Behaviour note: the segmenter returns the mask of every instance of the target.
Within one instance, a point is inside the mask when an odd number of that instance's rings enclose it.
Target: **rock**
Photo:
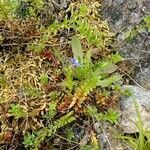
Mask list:
[[[142,19],[138,13],[133,13],[135,12],[131,13],[130,18],[130,23],[132,24],[136,24],[140,23],[140,22]]]
[[[138,6],[137,2],[131,1],[129,1],[128,5],[128,9],[130,9],[131,10],[137,8],[135,7],[139,7]]]
[[[150,89],[150,66],[149,66],[145,68],[138,72],[139,71],[136,71],[135,76],[135,81],[141,85],[143,87],[147,89]]]
[[[114,0],[113,3],[115,6],[119,6],[123,4],[126,0]]]
[[[108,6],[110,7],[112,3],[112,0],[104,0],[104,3]]]
[[[60,0],[61,7],[63,8],[67,8],[67,4],[68,5],[66,0]]]
[[[138,118],[137,113],[135,105],[136,102],[138,104],[138,108],[142,119],[143,124],[143,128],[149,130],[150,130],[150,91],[148,90],[143,89],[136,86],[126,85],[124,87],[123,85],[123,90],[128,90],[132,92],[132,96],[129,97],[125,96],[122,97],[120,102],[121,110],[121,115],[122,115],[120,123],[123,128],[124,132],[127,133],[133,133],[138,132],[138,130],[135,124],[139,119],[139,116]],[[135,104],[134,102],[135,100]]]
[[[143,22],[143,18],[148,15],[150,14],[150,0],[105,0],[101,2],[103,7],[102,15],[104,19],[107,19],[110,27],[116,34],[116,42],[117,48],[123,56],[125,59],[130,60],[134,67],[135,68],[133,72],[135,72],[136,73],[132,76],[140,85],[145,87],[146,88],[150,89],[149,83],[144,82],[147,81],[145,80],[150,81],[150,33],[145,29],[141,29],[134,39],[133,38],[132,42],[128,42],[124,36],[127,32],[128,31],[135,28],[135,27]],[[145,76],[145,69],[147,70]],[[109,2],[110,6],[107,5]]]

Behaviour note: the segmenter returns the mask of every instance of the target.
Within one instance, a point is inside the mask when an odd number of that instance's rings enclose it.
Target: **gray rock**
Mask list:
[[[135,72],[133,76],[134,79],[140,84],[146,88],[150,89],[150,83],[146,83],[145,81],[149,82],[150,80],[150,33],[145,29],[143,29],[142,28],[130,44],[123,35],[128,31],[134,28],[141,23],[142,23],[144,16],[149,15],[150,13],[150,0],[104,0],[102,3],[103,8],[102,15],[104,19],[107,19],[110,27],[116,34],[116,41],[117,39],[116,45],[120,45],[117,48],[120,52],[125,58],[125,59],[130,60],[134,67],[135,68],[133,72]],[[147,70],[145,74],[145,68],[149,68],[148,71]],[[110,6],[107,5],[109,2]]]
[[[130,1],[128,4],[128,9],[132,9],[130,10],[137,8],[135,7],[139,7],[138,6],[137,2],[133,1]]]
[[[111,6],[112,2],[112,0],[104,0],[104,2],[107,6]]]
[[[113,3],[115,6],[119,6],[125,2],[125,0],[114,0]]]
[[[145,68],[142,70],[138,72],[136,72],[135,77],[136,82],[137,82],[143,87],[147,89],[150,89],[150,66],[146,68]]]
[[[137,86],[128,85],[124,85],[122,89],[124,90],[128,90],[130,91],[132,95],[130,96],[123,96],[121,100],[121,107],[122,109],[126,109],[132,105],[134,100],[138,101],[137,102],[148,110],[150,110],[150,90],[148,90],[141,88]]]
[[[122,116],[120,124],[121,124],[123,128],[125,133],[133,133],[138,132],[138,130],[135,124],[139,119],[136,109],[134,101],[135,102],[138,104],[138,108],[142,119],[143,125],[143,126],[145,129],[150,130],[150,91],[148,90],[143,89],[136,86],[126,85],[127,86],[123,86],[123,90],[129,90],[133,93],[132,96],[129,97],[125,96],[122,97],[120,102],[121,108],[121,112]]]
[[[133,13],[135,12],[131,13],[130,18],[130,23],[132,24],[136,24],[140,23],[140,22],[142,19],[138,13]]]

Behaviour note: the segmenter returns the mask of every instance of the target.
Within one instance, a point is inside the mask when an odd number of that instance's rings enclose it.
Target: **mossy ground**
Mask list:
[[[70,44],[72,35],[77,35],[80,37],[82,45],[84,49],[92,49],[92,59],[93,63],[110,57],[114,51],[111,47],[113,39],[113,35],[110,31],[106,21],[101,20],[97,10],[95,10],[101,7],[97,1],[93,1],[83,0],[85,1],[71,2],[68,7],[73,8],[68,11],[63,10],[55,12],[57,16],[53,16],[49,24],[46,23],[42,20],[32,17],[25,20],[21,20],[15,17],[10,19],[6,18],[0,21],[1,38],[0,63],[0,96],[1,132],[0,137],[1,143],[1,149],[29,149],[25,147],[32,149],[37,148],[46,150],[51,149],[89,149],[98,150],[102,146],[98,138],[98,134],[94,129],[95,121],[100,123],[97,119],[93,119],[85,113],[85,108],[88,106],[95,106],[99,112],[103,112],[118,105],[118,97],[117,92],[113,90],[111,86],[106,88],[93,88],[89,93],[84,95],[84,91],[75,90],[74,87],[69,93],[69,89],[62,83],[66,80],[66,75],[63,68],[65,63],[68,63],[73,56],[72,50]],[[65,16],[73,15],[71,11],[75,11],[76,17],[80,17],[74,22],[64,24]],[[87,31],[92,30],[88,36],[83,25],[83,29],[78,26],[78,22],[85,18],[89,24]],[[76,95],[84,98],[87,101],[80,107],[80,102],[73,105],[72,103]],[[73,112],[74,116],[70,117],[70,121],[60,124],[60,118],[66,117],[66,115]],[[87,7],[82,7],[82,12],[80,15],[80,2],[86,6],[88,6],[88,14],[83,14]],[[80,80],[74,79],[75,83],[78,81],[77,85],[80,85]],[[53,24],[55,20],[59,23]],[[73,28],[77,24],[77,29]],[[54,130],[56,126],[57,132]],[[71,104],[75,107],[70,107]],[[55,133],[49,133],[50,131]]]

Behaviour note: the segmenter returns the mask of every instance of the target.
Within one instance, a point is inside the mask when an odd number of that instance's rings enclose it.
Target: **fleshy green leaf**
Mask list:
[[[17,105],[13,104],[11,106],[11,110],[10,108],[9,113],[11,113],[11,115],[17,118],[25,117],[27,115],[26,112],[25,113],[23,109],[18,103]]]
[[[46,74],[41,74],[39,78],[40,82],[43,84],[47,84],[48,82],[48,75]]]
[[[144,16],[144,20],[146,24],[146,28],[147,26],[149,33],[150,31],[150,16],[146,16],[145,18]]]
[[[113,63],[115,64],[122,61],[123,59],[120,54],[116,53],[117,54],[113,54],[111,57],[112,64]]]
[[[117,69],[116,65],[115,65],[112,63],[108,63],[106,66],[101,68],[102,72],[105,73],[109,74],[115,72]]]
[[[144,16],[144,21],[148,24],[150,24],[150,16],[146,16],[145,18]]]
[[[77,60],[81,60],[79,61],[83,62],[83,55],[82,48],[80,40],[77,36],[73,36],[71,41],[71,45],[73,54],[73,57]]]
[[[106,87],[107,87],[116,82],[120,80],[121,79],[121,75],[114,75],[112,76],[107,78],[103,80],[100,80],[97,84],[97,86]]]

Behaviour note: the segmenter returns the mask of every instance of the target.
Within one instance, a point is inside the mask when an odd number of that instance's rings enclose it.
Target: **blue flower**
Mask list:
[[[73,58],[71,58],[71,62],[73,66],[78,67],[76,66],[81,66],[81,65],[77,59]]]

